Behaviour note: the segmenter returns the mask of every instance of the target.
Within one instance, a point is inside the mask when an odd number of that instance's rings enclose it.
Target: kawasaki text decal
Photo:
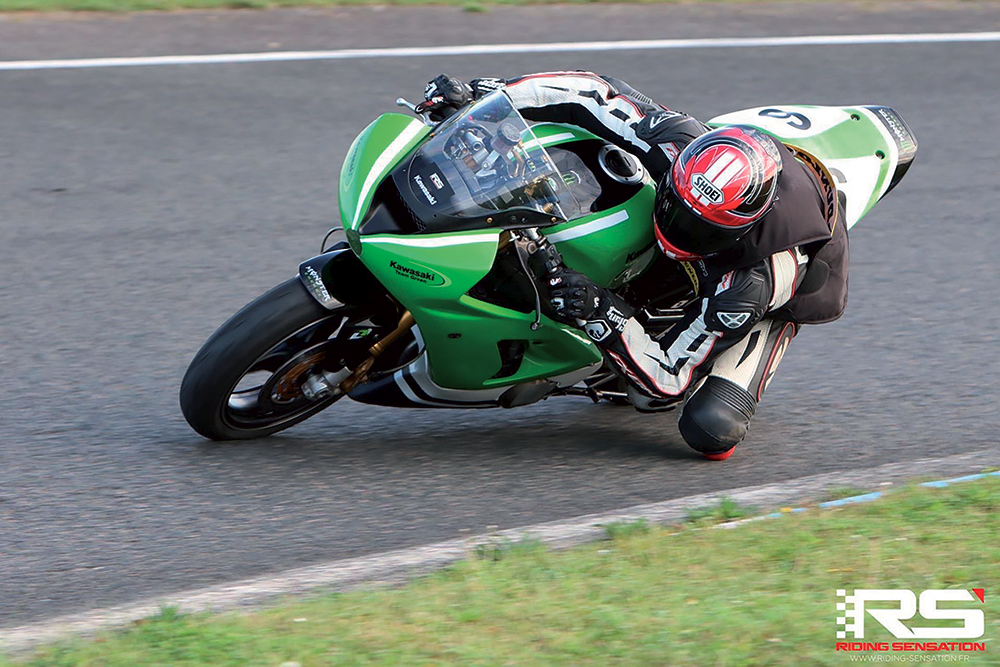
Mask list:
[[[424,267],[414,268],[416,267],[407,266],[392,259],[389,264],[395,271],[398,275],[406,277],[419,282],[434,286],[440,286],[445,284],[444,278],[435,272]]]

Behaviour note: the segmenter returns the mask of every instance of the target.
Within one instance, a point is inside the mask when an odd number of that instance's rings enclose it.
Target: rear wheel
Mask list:
[[[189,366],[180,388],[180,405],[187,422],[201,435],[216,440],[250,439],[268,436],[298,423],[323,410],[342,396],[338,395],[309,398],[302,386],[310,377],[344,368],[340,360],[347,356],[348,348],[370,345],[363,335],[353,340],[337,338],[343,328],[360,319],[351,311],[330,311],[321,306],[306,290],[298,278],[293,278],[254,300],[226,322],[208,339]]]

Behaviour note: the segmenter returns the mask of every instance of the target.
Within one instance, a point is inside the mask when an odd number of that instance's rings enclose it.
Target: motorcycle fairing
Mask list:
[[[367,234],[361,228],[379,186],[394,187],[391,172],[407,169],[425,145],[447,142],[447,132],[430,138],[423,130],[388,115],[372,124],[350,150],[341,180],[342,215],[352,249],[370,273],[414,316],[426,346],[427,375],[438,388],[457,391],[494,390],[529,381],[565,376],[602,362],[601,353],[583,333],[542,316],[540,328],[532,330],[535,314],[470,296],[469,291],[490,272],[497,258],[501,229],[487,227],[465,231],[404,230]],[[651,213],[654,194],[651,184],[635,185],[635,195],[615,206],[562,223],[554,211],[548,229],[570,266],[587,273],[603,285],[617,285],[644,269],[652,255]],[[519,129],[519,148],[536,162],[536,171],[547,178],[558,175],[560,182],[551,186],[560,206],[575,199],[545,153],[546,147],[599,139],[565,126],[546,125],[536,134]],[[420,185],[447,193],[448,187],[438,188],[434,175],[445,182],[445,174],[418,163],[420,180],[408,196],[426,196]],[[526,198],[540,209],[553,202],[545,191],[538,199]],[[436,160],[441,150],[424,151]],[[392,130],[407,138],[390,138]],[[414,174],[407,172],[407,188]],[[366,164],[373,172],[365,174]]]
[[[602,357],[595,346],[579,332],[543,317],[543,326],[536,331],[529,329],[535,314],[515,310],[477,299],[467,294],[490,270],[496,257],[500,231],[483,230],[448,234],[363,236],[361,260],[398,301],[411,311],[422,332],[434,381],[442,387],[467,390],[507,385],[565,374],[597,362]],[[498,375],[505,365],[499,346],[505,341],[525,341],[525,350],[514,373]]]
[[[541,230],[561,252],[568,266],[587,275],[602,286],[616,288],[643,273],[652,263],[656,255],[652,222],[652,213],[655,200],[655,184],[644,171],[641,184],[635,186],[634,193],[622,204],[588,214],[576,216],[571,220]],[[561,163],[560,150],[569,150],[568,145],[590,142],[606,143],[594,135],[578,128],[554,123],[539,123],[532,127],[538,142],[548,150],[557,164]],[[565,167],[560,167],[565,178],[567,174]]]
[[[377,379],[360,385],[349,394],[351,398],[363,403],[394,407],[445,408],[494,408],[500,406],[500,397],[511,387],[503,386],[481,389],[456,389],[440,386],[431,376],[428,358],[425,352],[409,365]],[[550,378],[560,388],[570,387],[582,381],[600,368],[603,363],[599,361],[592,364],[559,376]],[[419,327],[414,327],[418,345],[422,347],[424,343]]]
[[[382,115],[370,124],[355,140],[348,151],[340,176],[339,187],[339,205],[341,218],[350,238],[354,236],[356,244],[356,231],[368,210],[377,187],[388,174],[422,141],[430,134],[431,128],[412,116],[394,113],[388,113]]]

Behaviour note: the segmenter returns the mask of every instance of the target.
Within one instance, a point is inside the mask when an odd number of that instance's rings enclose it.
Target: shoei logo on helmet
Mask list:
[[[673,191],[700,220],[722,227],[746,229],[765,214],[773,202],[781,166],[778,150],[767,136],[750,128],[732,126],[711,131],[696,139],[683,150],[672,169]],[[688,234],[694,234],[693,228]]]
[[[692,187],[704,197],[712,203],[716,204],[721,203],[724,199],[722,191],[709,181],[704,174],[694,174],[692,181]]]
[[[753,170],[752,159],[741,149],[732,145],[714,145],[695,157],[688,167],[691,178],[691,186],[698,201],[691,204],[720,205],[725,209],[725,203],[737,200],[750,183]]]

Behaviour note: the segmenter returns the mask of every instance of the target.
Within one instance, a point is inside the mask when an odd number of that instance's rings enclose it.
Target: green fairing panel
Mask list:
[[[641,274],[652,263],[656,252],[652,221],[653,204],[655,199],[655,189],[648,183],[631,199],[621,206],[544,230],[544,234],[555,244],[562,254],[567,266],[587,275],[600,285],[615,288]]]
[[[735,112],[714,118],[708,124],[712,127],[737,124],[750,125],[765,131],[785,143],[799,147],[820,159],[827,167],[837,182],[837,187],[846,197],[845,218],[849,228],[857,223],[888,190],[899,159],[897,145],[885,127],[870,109],[862,106],[852,107],[833,107],[802,105],[784,105],[777,107],[762,107]]]
[[[607,287],[617,287],[639,275],[652,263],[656,253],[652,221],[652,214],[655,197],[655,184],[647,177],[644,186],[635,196],[620,206],[542,230],[561,252],[568,266],[587,275],[600,285]],[[541,145],[549,149],[567,143],[586,140],[600,140],[595,135],[575,127],[552,123],[538,123],[531,128]]]
[[[344,227],[348,230],[356,229],[363,219],[377,187],[398,163],[420,142],[431,133],[431,128],[412,116],[394,113],[387,113],[374,120],[355,140],[348,152],[340,175],[339,206]]]
[[[425,342],[433,380],[443,388],[476,389],[507,385],[568,373],[599,361],[602,357],[594,345],[579,332],[543,318],[543,327],[533,332],[529,329],[534,314],[519,312],[477,300],[465,294],[491,270],[498,246],[500,231],[483,231],[413,236],[375,235],[362,237],[361,260],[398,300],[412,312]],[[504,340],[526,341],[529,345],[516,374],[501,378],[494,378],[503,365],[497,343]]]
[[[361,261],[401,304],[413,313],[427,350],[432,379],[443,388],[478,389],[509,385],[566,374],[602,361],[600,351],[582,332],[543,317],[538,331],[529,329],[535,314],[516,311],[469,297],[467,292],[491,270],[498,249],[500,230],[487,230],[413,235],[378,234],[354,238]],[[648,181],[636,195],[620,206],[545,229],[570,266],[585,273],[603,285],[616,286],[642,272],[655,256],[651,219],[655,188]],[[385,114],[365,130],[350,149],[341,178],[341,209],[345,227],[356,230],[378,185],[430,131],[404,115]],[[548,147],[597,137],[578,129],[556,124],[537,124],[532,128],[540,145]],[[527,347],[516,373],[496,378],[504,363],[497,345],[502,341],[522,341]]]

